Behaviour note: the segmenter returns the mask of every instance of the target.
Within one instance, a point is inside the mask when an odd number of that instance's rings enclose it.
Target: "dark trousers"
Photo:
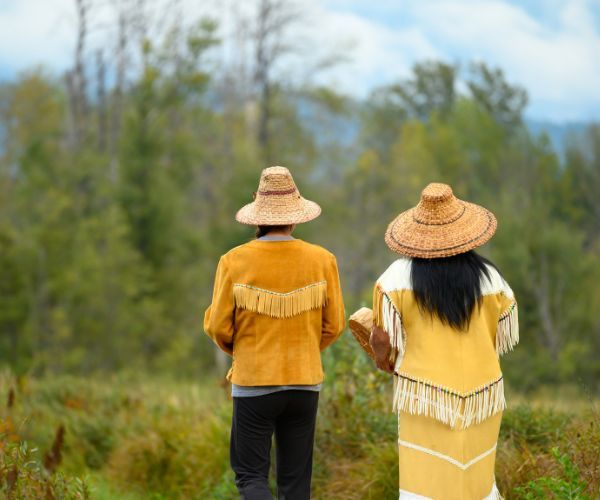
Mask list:
[[[243,500],[273,500],[268,484],[271,443],[274,433],[276,446],[276,475],[279,500],[310,500],[313,446],[319,393],[313,391],[287,390],[262,396],[234,398],[230,450],[230,459],[238,490]]]

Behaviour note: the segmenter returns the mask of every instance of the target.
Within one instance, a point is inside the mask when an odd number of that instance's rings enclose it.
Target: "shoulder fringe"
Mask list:
[[[327,281],[319,281],[287,293],[280,293],[244,284],[234,284],[233,289],[235,307],[263,314],[275,318],[287,318],[298,315],[307,311],[321,308],[327,303]]]
[[[400,373],[395,376],[394,400],[393,407],[395,412],[403,411],[413,415],[421,415],[435,419],[453,428],[464,429],[474,424],[478,424],[489,417],[503,410],[506,406],[502,376],[491,382],[467,393],[461,393],[433,383]]]
[[[373,312],[374,316],[373,321],[376,325],[383,329],[389,336],[392,349],[391,357],[393,362],[396,362],[397,358],[402,358],[404,354],[406,339],[406,333],[402,324],[401,315],[396,306],[387,293],[382,290],[380,286],[377,286],[374,296]]]
[[[513,302],[506,312],[503,313],[499,319],[496,334],[496,351],[499,356],[512,350],[519,341],[518,306],[516,302]]]

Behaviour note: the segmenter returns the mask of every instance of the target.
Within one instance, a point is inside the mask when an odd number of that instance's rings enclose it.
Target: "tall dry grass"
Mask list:
[[[122,377],[86,380],[68,377],[18,382],[6,372],[0,375],[1,429],[4,442],[11,436],[14,443],[28,443],[28,449],[35,447],[38,451],[27,456],[43,477],[63,478],[75,493],[77,484],[75,477],[86,477],[84,484],[91,498],[136,500],[149,498],[224,499],[238,498],[228,460],[231,405],[225,390],[213,378],[201,384]],[[374,499],[397,498],[398,480],[396,437],[396,418],[390,411],[390,380],[369,368],[366,361],[352,357],[347,362],[337,354],[335,367],[328,365],[328,377],[320,399],[313,479],[313,498],[318,499]],[[595,406],[583,400],[553,408],[550,401],[527,402],[509,394],[509,401],[515,400],[504,416],[497,456],[497,482],[506,498],[561,498],[559,491],[574,498],[600,498],[600,416]],[[6,485],[11,482],[6,452],[0,483]],[[47,464],[53,471],[44,469],[44,456]]]

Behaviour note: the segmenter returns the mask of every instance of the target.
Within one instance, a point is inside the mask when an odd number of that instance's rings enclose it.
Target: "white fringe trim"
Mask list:
[[[404,355],[406,342],[406,333],[403,327],[400,313],[391,298],[383,290],[378,289],[380,304],[377,305],[381,310],[376,312],[381,314],[379,322],[376,317],[374,322],[380,323],[385,332],[389,335],[391,348],[390,360],[397,369]]]
[[[502,314],[498,322],[496,337],[496,351],[499,356],[511,351],[519,341],[518,307],[516,302],[514,302],[507,311]]]
[[[395,305],[388,295],[384,293],[382,306],[383,308],[383,316],[384,330],[389,333],[391,346],[398,352],[398,355],[403,356],[405,349],[405,334],[402,323],[400,314]]]
[[[413,415],[421,415],[435,419],[453,428],[465,429],[474,424],[478,424],[500,411],[504,410],[506,406],[502,376],[467,393],[461,393],[427,381],[417,379],[406,374],[398,373],[395,378],[393,408],[395,412],[403,411]]]

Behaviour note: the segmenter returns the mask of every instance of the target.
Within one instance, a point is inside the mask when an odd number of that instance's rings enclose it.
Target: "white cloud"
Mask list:
[[[415,19],[437,41],[436,45],[443,46],[448,56],[458,54],[462,60],[481,59],[503,68],[511,79],[528,89],[531,99],[531,114],[554,119],[569,119],[592,118],[586,114],[591,107],[596,109],[596,119],[600,114],[600,59],[600,36],[593,26],[591,13],[586,2],[578,0],[568,3],[558,14],[558,29],[552,30],[542,25],[520,8],[498,0],[470,2],[456,1],[435,1],[435,9],[430,2],[422,2],[414,9]]]
[[[510,81],[521,84],[529,91],[531,102],[529,114],[538,118],[565,119],[600,119],[600,33],[591,11],[590,0],[553,1],[543,17],[525,10],[520,3],[506,0],[383,0],[376,2],[365,0],[298,0],[305,10],[309,21],[302,35],[308,46],[309,57],[294,64],[310,73],[313,61],[339,51],[350,57],[350,61],[318,74],[317,81],[330,84],[343,91],[363,96],[374,86],[394,81],[407,75],[415,61],[433,58],[465,63],[477,58],[504,69]],[[74,0],[5,0],[0,2],[0,71],[9,73],[41,63],[60,71],[71,64],[74,50],[76,21]],[[209,11],[226,23],[232,8],[240,5],[239,0],[212,0],[208,3],[195,0],[179,0],[187,21]],[[91,35],[90,45],[114,43],[110,16],[104,7]],[[156,0],[162,9],[175,4],[169,0]]]
[[[366,95],[374,86],[395,80],[408,74],[411,66],[417,60],[436,58],[441,56],[440,52],[434,47],[418,27],[413,26],[397,30],[390,29],[351,12],[327,10],[316,4],[314,16],[319,21],[312,27],[311,32],[316,46],[321,47],[324,53],[337,47],[343,50],[348,59],[346,63],[338,65],[334,70],[323,75],[322,79],[342,91],[361,96]]]
[[[18,70],[39,65],[45,65],[53,69],[61,71],[72,65],[75,51],[77,23],[76,0],[0,0],[0,67],[7,67],[11,70]],[[93,0],[88,2],[88,29],[86,41],[87,48],[93,50],[100,47],[110,50],[116,45],[117,14],[118,6],[127,4],[124,0]],[[177,15],[174,5],[179,4],[184,22],[192,21],[210,9],[217,14],[223,13],[217,7],[222,3],[218,0],[208,0],[201,4],[195,0],[150,0],[147,9],[153,21],[148,28],[152,31],[163,25]],[[194,15],[187,16],[188,11]]]
[[[12,0],[4,3],[0,8],[0,66],[16,71],[44,63],[52,67],[64,65],[73,51],[73,44],[68,42],[73,38],[70,25],[73,11],[70,0],[38,0],[16,1]]]
[[[561,120],[600,119],[600,35],[588,0],[546,3],[544,21],[527,12],[518,2],[510,3],[505,0],[412,0],[408,2],[382,1],[368,10],[366,1],[358,0],[320,0],[332,10],[339,11],[345,8],[371,11],[370,30],[360,37],[366,47],[377,45],[378,56],[374,57],[366,50],[357,57],[357,64],[369,72],[377,72],[379,84],[395,79],[389,68],[396,68],[398,74],[404,74],[407,67],[425,57],[436,57],[465,64],[477,59],[502,68],[511,82],[520,84],[528,90],[530,97],[529,115],[538,118]],[[363,91],[362,82],[354,84],[354,92]],[[403,32],[406,43],[394,44],[393,39],[402,39]],[[390,28],[395,20],[401,27],[396,30]]]

